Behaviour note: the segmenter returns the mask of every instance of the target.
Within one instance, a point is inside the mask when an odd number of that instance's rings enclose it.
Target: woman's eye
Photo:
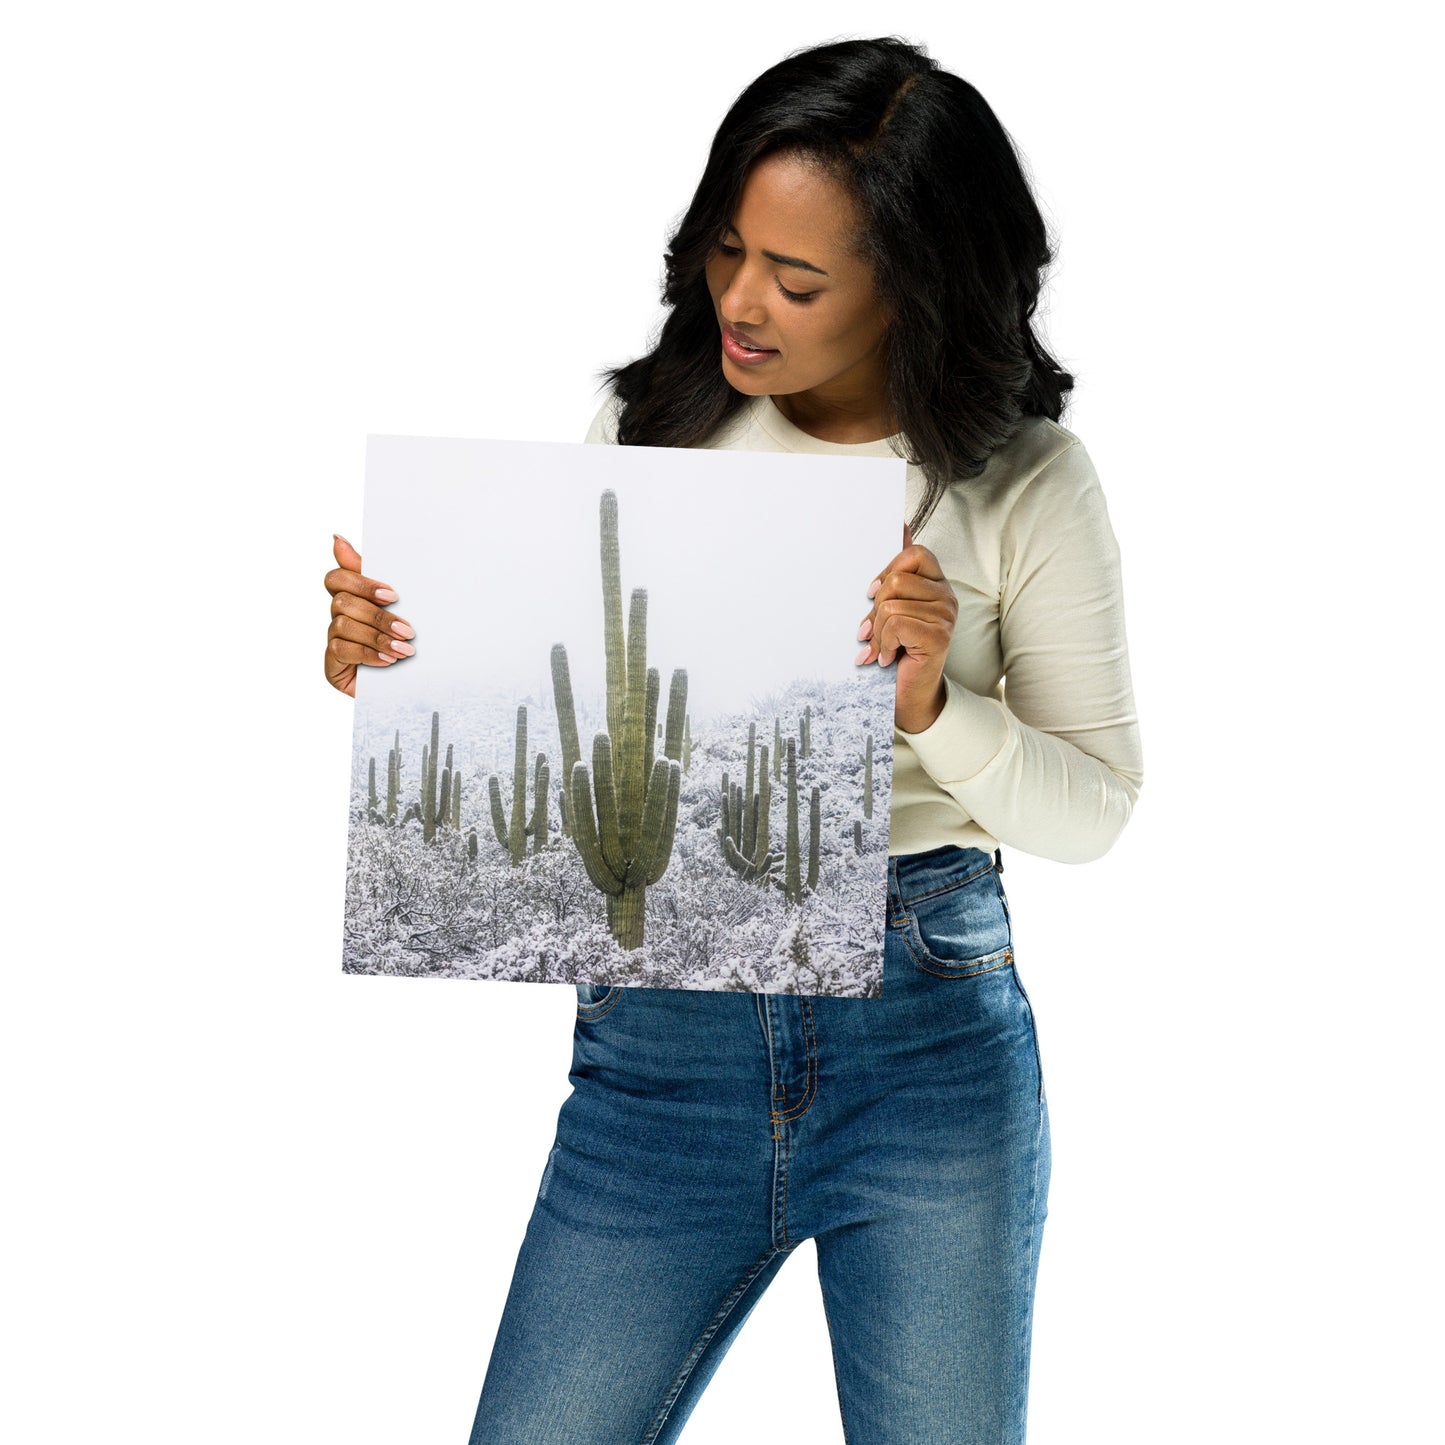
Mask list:
[[[741,255],[741,249],[738,247],[719,242],[717,248],[721,254],[729,256]]]
[[[776,282],[778,289],[783,296],[791,301],[800,303],[812,300],[819,293],[813,292],[801,293],[793,292],[782,286],[781,282]]]

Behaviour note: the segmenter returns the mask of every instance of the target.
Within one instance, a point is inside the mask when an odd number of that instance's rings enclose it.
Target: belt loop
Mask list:
[[[1001,849],[996,848],[994,854],[996,871],[1001,874],[1004,870],[1002,860]]]

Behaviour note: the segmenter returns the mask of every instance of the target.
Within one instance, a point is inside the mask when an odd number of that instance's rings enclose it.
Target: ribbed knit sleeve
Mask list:
[[[1060,862],[1089,862],[1106,854],[1127,823],[1142,785],[1142,754],[1127,652],[1120,557],[1099,479],[1083,445],[1075,440],[1024,483],[1008,512],[1001,533],[999,637],[1003,659],[1003,701],[969,691],[945,674],[946,706],[931,726],[919,734],[902,733],[930,777],[1001,843]]]

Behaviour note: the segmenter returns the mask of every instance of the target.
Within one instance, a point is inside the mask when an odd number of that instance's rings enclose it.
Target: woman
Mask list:
[[[909,514],[901,549],[871,581],[858,661],[896,667],[896,723],[882,998],[693,992],[579,985],[572,1078],[500,1324],[471,1437],[474,1444],[672,1442],[744,1320],[792,1248],[814,1239],[846,1438],[855,1443],[1024,1440],[1033,1297],[1050,1170],[1048,1116],[1033,1015],[1015,963],[998,844],[1073,863],[1102,856],[1126,824],[1143,777],[1125,639],[1118,551],[1098,480],[1079,440],[1057,424],[1071,380],[1040,345],[1030,323],[1050,254],[1044,225],[1009,139],[978,92],[905,42],[885,39],[824,45],[783,60],[744,91],[721,124],[695,197],[669,245],[663,331],[650,354],[617,369],[588,441],[907,457]],[[349,693],[359,664],[393,665],[412,633],[339,539],[326,673]],[[757,600],[763,638],[788,629]]]

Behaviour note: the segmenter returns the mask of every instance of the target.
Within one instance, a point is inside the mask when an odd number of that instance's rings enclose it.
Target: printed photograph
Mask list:
[[[419,638],[406,667],[363,670],[357,681],[342,960],[345,972],[504,981],[867,996],[881,994],[895,685],[893,670],[854,663],[870,581],[901,543],[905,463],[889,459],[379,436],[368,438],[364,516],[368,569],[398,590]]]

